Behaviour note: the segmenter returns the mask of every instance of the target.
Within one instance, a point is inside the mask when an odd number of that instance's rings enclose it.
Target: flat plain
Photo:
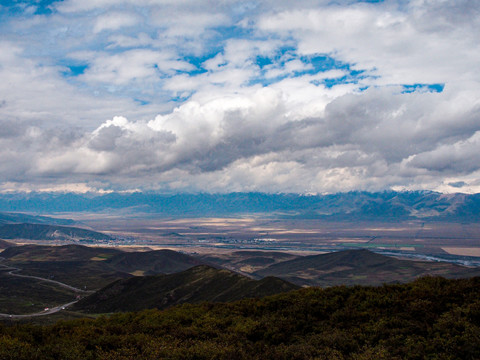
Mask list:
[[[78,213],[62,214],[89,228],[109,234],[118,240],[110,245],[133,246],[137,247],[146,246],[156,248],[167,248],[193,253],[205,253],[244,249],[282,251],[293,253],[310,254],[358,247],[385,251],[390,250],[401,253],[436,254],[467,256],[480,256],[480,224],[473,222],[459,222],[423,221],[418,219],[405,221],[336,221],[328,219],[308,219],[274,218],[267,215],[220,218],[166,218],[140,215],[132,216],[104,216],[100,214]]]

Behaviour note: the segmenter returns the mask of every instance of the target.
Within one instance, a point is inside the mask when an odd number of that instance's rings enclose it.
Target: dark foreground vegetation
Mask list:
[[[480,278],[451,280],[435,277],[426,277],[407,284],[376,287],[334,287],[325,289],[307,288],[258,300],[254,299],[225,304],[182,305],[162,311],[156,310],[118,314],[93,320],[62,321],[54,325],[40,326],[25,324],[5,324],[0,326],[0,359],[389,359],[480,359]]]

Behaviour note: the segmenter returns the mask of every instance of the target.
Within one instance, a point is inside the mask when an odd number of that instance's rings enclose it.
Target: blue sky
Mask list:
[[[400,0],[396,1],[238,1],[106,0],[18,1],[9,0],[0,2],[0,191],[126,191],[133,190],[229,192],[246,191],[320,193],[355,190],[428,189],[446,192],[479,192],[480,66],[480,47],[475,35],[479,33],[480,6],[471,1]]]

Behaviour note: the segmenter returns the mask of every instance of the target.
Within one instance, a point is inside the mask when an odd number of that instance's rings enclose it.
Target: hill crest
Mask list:
[[[81,300],[75,305],[75,309],[87,312],[102,313],[125,311],[137,311],[150,308],[156,308],[161,309],[184,303],[197,303],[205,301],[214,302],[228,302],[251,297],[261,297],[297,289],[299,287],[283,280],[271,277],[257,281],[224,269],[216,269],[206,265],[199,265],[179,273],[136,277],[116,281],[93,294]]]
[[[362,285],[379,285],[387,283],[407,282],[426,275],[442,276],[450,278],[456,278],[476,276],[480,276],[480,268],[469,268],[449,263],[403,260],[375,253],[365,249],[355,249],[302,257],[278,263],[257,271],[253,274],[260,277],[271,276],[278,277],[301,286]]]
[[[0,225],[0,238],[5,239],[17,239],[40,240],[69,240],[73,241],[84,240],[114,240],[111,236],[91,230],[81,228],[55,225],[24,223],[18,224],[6,224]]]

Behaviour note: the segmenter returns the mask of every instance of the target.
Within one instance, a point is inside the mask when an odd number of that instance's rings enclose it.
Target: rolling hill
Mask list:
[[[297,255],[289,254],[289,253],[269,251],[257,251],[251,250],[249,251],[235,251],[231,253],[225,253],[215,254],[215,253],[197,256],[198,258],[207,263],[222,267],[242,273],[246,273],[250,274],[276,263],[294,259],[300,257]]]
[[[124,252],[113,248],[95,247],[91,247],[73,244],[68,245],[56,246],[38,245],[30,244],[7,249],[2,254],[2,256],[12,262],[47,262],[70,261],[86,261],[98,259],[102,259],[104,260],[118,254],[122,254]]]
[[[116,280],[144,274],[165,274],[182,271],[197,265],[204,264],[201,260],[188,255],[169,250],[162,250],[142,252],[126,252],[113,248],[91,247],[76,245],[52,246],[26,245],[5,249],[1,255],[6,259],[9,265],[21,268],[23,274],[52,278],[70,285],[90,289],[98,289]]]
[[[105,264],[105,260],[121,252],[122,251],[108,248],[90,247],[75,245],[53,246],[25,245],[6,249],[0,255],[6,259],[6,264],[12,266],[22,269],[20,274],[29,275],[52,279],[77,287],[88,290],[100,288],[117,279],[122,278],[130,277],[131,275],[122,271],[118,271]]]
[[[4,240],[0,240],[0,249],[5,249],[9,247],[15,246],[15,244]]]
[[[301,286],[363,285],[378,285],[386,283],[408,282],[425,275],[442,276],[448,278],[463,278],[475,276],[480,276],[480,269],[464,267],[448,263],[404,260],[382,255],[363,249],[359,250],[350,250],[302,257],[272,265],[253,274],[260,277],[275,276]]]
[[[170,250],[154,250],[156,251],[136,252],[122,252],[108,259],[105,263],[117,270],[136,275],[166,274],[183,271],[197,265],[205,264],[205,262],[192,256]]]
[[[269,277],[257,281],[227,270],[221,270],[203,265],[175,274],[137,277],[117,281],[78,302],[73,309],[94,313],[105,313],[127,311],[136,311],[153,308],[161,309],[184,303],[197,303],[206,301],[213,302],[229,302],[245,298],[262,297],[292,290],[297,289],[297,286],[277,278]]]
[[[97,290],[115,281],[146,273],[152,274],[178,272],[203,263],[199,260],[184,254],[168,250],[152,251],[139,253],[131,252],[127,253],[113,248],[89,247],[77,245],[51,246],[25,245],[6,248],[0,255],[3,259],[0,268],[0,312],[17,314],[30,313],[57,304],[65,303],[75,297],[71,292],[50,283],[35,279],[14,277],[7,273],[13,268],[19,269],[16,274],[35,276],[57,281],[85,290]]]
[[[21,268],[24,274],[55,278],[70,285],[90,289],[99,289],[118,279],[124,279],[136,276],[179,273],[198,265],[207,265],[226,268],[257,279],[274,276],[300,286],[367,285],[374,285],[389,283],[407,282],[424,275],[435,275],[453,278],[480,276],[480,268],[470,268],[442,262],[402,260],[364,250],[350,250],[310,256],[298,256],[274,252],[248,251],[240,251],[229,254],[214,254],[197,257],[169,250],[161,250],[141,252],[126,252],[113,248],[89,247],[77,245],[51,246],[26,245],[6,248],[1,255],[9,265]]]

